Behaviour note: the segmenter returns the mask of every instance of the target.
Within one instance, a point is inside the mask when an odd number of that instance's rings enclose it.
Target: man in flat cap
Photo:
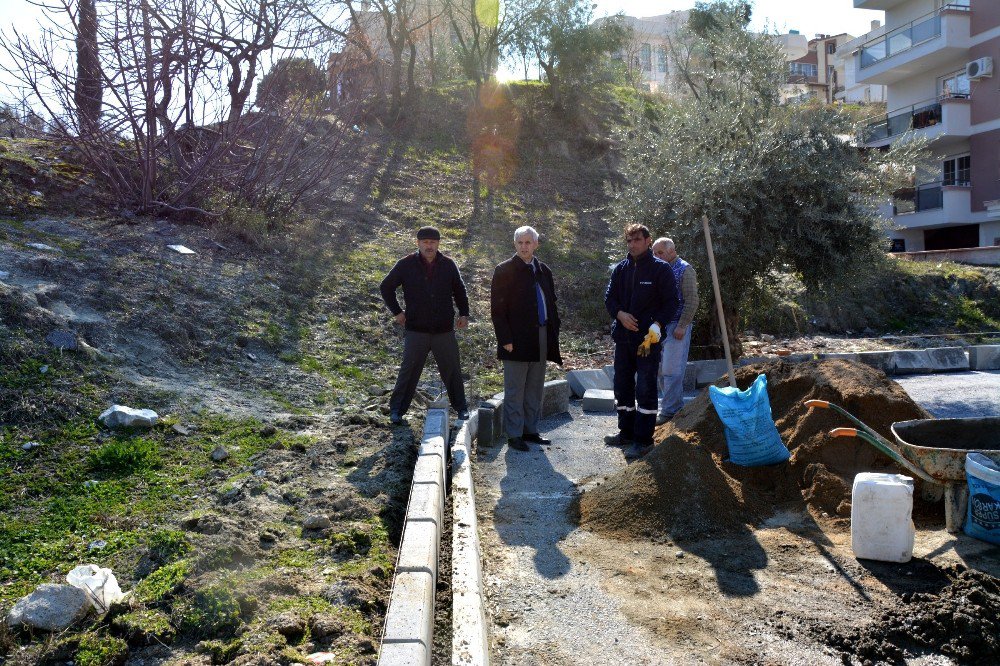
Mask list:
[[[429,352],[433,353],[452,407],[457,411],[459,419],[468,419],[468,411],[462,378],[458,345],[454,329],[468,326],[469,302],[466,289],[458,268],[453,260],[439,252],[440,232],[435,227],[425,226],[417,231],[417,251],[400,259],[383,280],[380,287],[382,297],[398,324],[405,327],[403,355],[398,377],[390,398],[390,419],[393,424],[401,424],[410,405]],[[402,285],[405,310],[399,306],[396,291]],[[460,316],[455,322],[455,306]]]

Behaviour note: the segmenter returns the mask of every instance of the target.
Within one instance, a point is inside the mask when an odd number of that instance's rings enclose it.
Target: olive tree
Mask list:
[[[779,93],[787,67],[774,39],[746,31],[745,2],[698,3],[690,28],[671,44],[689,93],[623,138],[627,187],[616,196],[614,211],[619,221],[638,221],[674,238],[683,254],[699,268],[706,297],[710,288],[701,219],[704,214],[710,222],[726,320],[735,356],[742,352],[734,333],[740,330],[740,312],[750,294],[776,270],[796,272],[808,287],[816,288],[874,264],[884,253],[886,223],[878,213],[878,207],[909,178],[925,147],[920,141],[900,141],[887,151],[864,151],[854,141],[860,127],[832,107],[781,105]],[[713,307],[713,343],[721,343]]]

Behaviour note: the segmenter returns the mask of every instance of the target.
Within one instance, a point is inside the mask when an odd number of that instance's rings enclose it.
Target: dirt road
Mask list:
[[[1000,550],[960,534],[957,538],[941,529],[918,530],[914,559],[905,566],[855,560],[851,552],[848,527],[802,510],[782,511],[756,529],[686,543],[611,540],[577,528],[568,511],[576,493],[626,464],[619,450],[605,447],[600,437],[615,428],[612,416],[583,414],[576,402],[569,413],[544,421],[543,430],[555,443],[520,454],[504,446],[481,450],[477,468],[477,494],[486,563],[485,577],[493,628],[493,659],[500,664],[720,663],[835,664],[878,660],[880,646],[856,653],[851,646],[875,626],[891,631],[878,622],[913,598],[912,615],[918,615],[920,594],[940,594],[966,566],[1000,576]],[[954,663],[930,648],[907,663],[922,664]]]

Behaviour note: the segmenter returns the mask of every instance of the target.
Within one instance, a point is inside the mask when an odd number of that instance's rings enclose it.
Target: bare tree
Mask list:
[[[77,73],[74,92],[74,98],[80,126],[87,131],[95,130],[100,118],[102,102],[102,88],[100,62],[98,51],[98,28],[96,0],[80,0],[76,20],[76,57]]]
[[[9,71],[19,80],[18,91],[47,117],[48,131],[42,137],[75,148],[83,162],[120,205],[144,214],[217,215],[220,201],[232,201],[234,196],[273,213],[296,204],[316,186],[346,168],[343,152],[353,141],[353,107],[340,107],[333,118],[324,118],[324,105],[308,99],[269,114],[247,112],[247,101],[263,63],[274,60],[274,52],[297,52],[301,16],[292,0],[104,0],[96,5],[97,67],[74,71],[66,57],[76,42],[72,18],[76,15],[72,0],[45,8],[47,19],[37,40],[14,32],[0,36],[0,47],[7,48],[15,64]],[[99,116],[76,113],[80,77],[96,71],[106,98]]]

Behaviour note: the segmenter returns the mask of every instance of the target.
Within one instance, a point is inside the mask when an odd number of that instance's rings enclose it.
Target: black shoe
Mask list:
[[[640,458],[647,454],[652,449],[652,445],[644,445],[634,441],[631,446],[624,451],[624,456],[626,460],[635,460]]]
[[[406,422],[405,421],[402,415],[395,411],[390,412],[390,420],[391,424],[396,425],[400,425]]]
[[[527,442],[531,442],[536,443],[542,445],[550,445],[553,440],[542,437],[539,433],[527,433],[523,435],[522,439]]]
[[[457,416],[458,420],[467,421],[470,417],[469,411],[466,409],[462,410],[458,410],[458,414]]]
[[[672,419],[672,415],[658,414],[656,418],[655,425],[658,426],[662,425],[666,423]]]
[[[529,447],[522,438],[510,438],[508,441],[509,448],[520,451],[529,451]]]
[[[605,436],[604,441],[605,445],[610,446],[628,446],[633,443],[633,441],[619,432],[618,434]]]

